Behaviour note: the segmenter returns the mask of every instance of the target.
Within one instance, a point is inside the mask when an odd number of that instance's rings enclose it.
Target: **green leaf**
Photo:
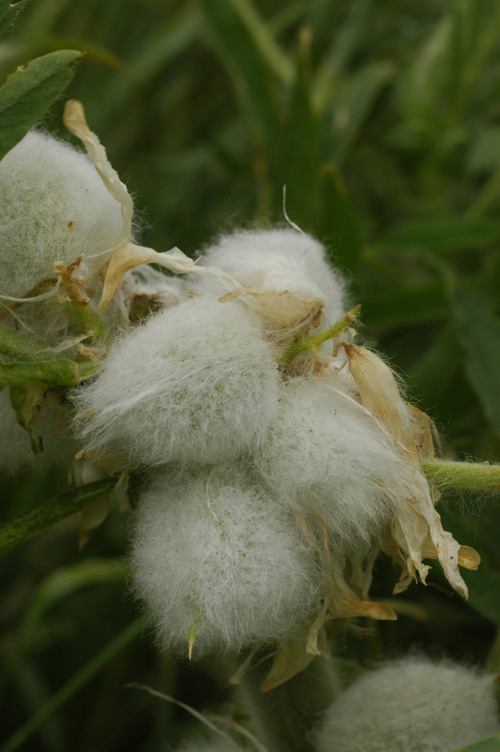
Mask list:
[[[465,369],[470,383],[475,392],[494,431],[500,435],[500,320],[493,314],[494,302],[484,293],[469,288],[453,286],[450,292],[453,302],[459,337],[465,358]]]
[[[287,190],[287,209],[291,218],[300,226],[309,225],[311,220],[311,208],[318,169],[319,141],[318,124],[312,105],[310,93],[310,68],[309,51],[310,40],[307,33],[302,33],[300,40],[295,81],[291,93],[290,117],[286,129],[287,153],[285,179]]]
[[[45,390],[45,385],[31,384],[26,387],[22,386],[12,386],[10,389],[10,400],[15,412],[17,421],[28,433],[31,441],[32,451],[36,454],[43,451],[43,446],[41,437],[36,435],[32,427],[32,423],[35,411],[40,405],[43,399]]]
[[[469,545],[476,549],[481,557],[481,562],[477,571],[462,570],[462,575],[469,591],[469,603],[479,614],[500,626],[500,557],[498,553],[498,536],[494,533],[500,529],[500,511],[497,506],[483,510],[480,516],[466,513],[456,505],[443,505],[439,509],[444,528],[452,533],[455,538],[463,545]]]
[[[402,287],[391,292],[369,297],[363,302],[362,317],[365,324],[371,329],[384,330],[441,320],[449,315],[449,304],[440,284],[429,284],[421,287]]]
[[[403,250],[409,248],[421,249],[427,251],[445,253],[486,247],[500,240],[500,222],[490,220],[454,218],[440,221],[411,223],[397,227],[378,240],[376,244],[378,250],[383,251]]]
[[[145,625],[145,618],[142,617],[134,621],[106,645],[104,649],[100,652],[64,685],[32,716],[0,748],[0,752],[13,752],[18,749],[63,705],[97,674],[105,668],[112,659],[116,656],[141,634]]]
[[[283,153],[280,122],[280,115],[273,77],[275,65],[272,61],[276,58],[274,42],[268,32],[264,33],[260,22],[246,0],[201,0],[201,6],[215,46],[228,70],[235,80],[237,90],[243,102],[248,117],[263,138],[270,170],[276,182],[283,182]]]
[[[73,386],[82,380],[96,373],[97,369],[93,363],[83,363],[79,364],[69,360],[60,358],[49,361],[30,363],[0,363],[0,387],[24,386],[28,384],[42,384],[56,386]]]
[[[395,70],[391,64],[384,62],[378,62],[366,67],[356,74],[348,78],[333,101],[333,146],[330,150],[329,159],[339,165],[346,159],[365,123],[379,94],[393,76]],[[330,118],[331,113],[327,113]]]
[[[493,735],[482,740],[456,750],[456,752],[500,752],[500,733]]]
[[[332,261],[334,265],[352,272],[356,270],[360,256],[362,244],[362,231],[360,221],[349,195],[340,171],[333,165],[329,165],[322,169],[320,176],[319,201],[319,210],[316,217],[315,228],[317,235],[324,241],[331,252]]]
[[[4,554],[12,548],[42,532],[55,523],[83,509],[88,505],[113,489],[117,482],[117,478],[107,478],[70,491],[47,501],[42,505],[7,523],[0,525],[0,554]]]
[[[45,113],[50,106],[54,103],[72,79],[76,65],[82,57],[80,52],[72,50],[61,50],[35,59],[9,76],[5,84],[0,90],[0,159],[23,138],[28,131]]]
[[[13,3],[9,0],[0,0],[0,39],[10,32],[18,17],[32,0],[21,0]]]

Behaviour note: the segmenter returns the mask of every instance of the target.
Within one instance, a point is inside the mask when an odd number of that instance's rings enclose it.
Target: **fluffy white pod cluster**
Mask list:
[[[260,324],[256,316],[243,308],[238,301],[222,304],[208,296],[185,302],[152,318],[135,331],[117,342],[105,363],[98,379],[75,396],[76,407],[83,415],[80,434],[90,451],[110,451],[127,465],[157,466],[173,462],[181,464],[211,464],[237,457],[262,440],[277,410],[279,377],[269,344],[264,341]]]
[[[59,261],[68,266],[83,253],[90,277],[110,259],[104,252],[113,248],[120,235],[123,223],[120,204],[110,195],[88,157],[63,142],[39,132],[29,132],[0,162],[0,258],[1,294],[16,297],[25,297],[40,283],[55,276],[52,264]]]
[[[333,270],[327,261],[325,247],[311,236],[289,228],[275,228],[270,230],[254,231],[240,231],[220,237],[216,243],[206,248],[200,259],[200,266],[215,266],[222,269],[244,287],[260,290],[304,293],[322,299],[324,303],[326,316],[332,324],[345,313],[345,285],[341,276]],[[225,290],[216,277],[201,277],[198,283],[200,288],[221,296]]]
[[[317,738],[317,752],[409,752],[451,752],[500,731],[500,726],[492,676],[481,675],[470,669],[447,661],[436,662],[416,657],[401,660],[384,666],[365,675],[336,699],[327,712]]]
[[[379,534],[394,512],[393,496],[386,491],[388,486],[396,493],[406,492],[402,463],[373,420],[353,398],[353,389],[343,381],[333,376],[295,378],[281,384],[278,414],[270,426],[266,442],[259,448],[255,458],[257,466],[269,485],[283,502],[305,515],[312,514],[324,520],[329,534],[344,551],[352,550],[362,543],[368,543]]]
[[[235,465],[224,465],[174,480],[168,472],[159,475],[142,498],[137,514],[132,557],[132,568],[137,591],[145,601],[153,615],[163,646],[185,653],[187,634],[196,634],[196,651],[234,650],[238,647],[285,640],[316,606],[317,586],[311,549],[294,519],[283,512],[273,495],[251,468]]]

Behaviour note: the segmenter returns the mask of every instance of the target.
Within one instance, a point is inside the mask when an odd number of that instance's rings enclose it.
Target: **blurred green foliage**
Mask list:
[[[363,337],[379,347],[408,379],[408,396],[437,422],[447,456],[492,461],[500,454],[500,3],[489,0],[247,0],[37,0],[24,10],[13,31],[0,45],[0,80],[35,57],[63,48],[86,53],[67,94],[84,102],[90,127],[98,134],[118,172],[135,195],[142,242],[161,252],[175,245],[192,255],[215,235],[230,228],[283,222],[283,188],[286,184],[286,211],[292,220],[327,244],[333,261],[350,278],[353,304],[362,303]],[[194,724],[182,711],[122,685],[130,680],[152,685],[197,707],[220,706],[230,695],[223,680],[230,668],[176,666],[134,631],[127,643],[133,608],[124,596],[122,557],[127,544],[125,515],[115,511],[79,554],[75,524],[68,520],[3,558],[0,568],[3,671],[0,675],[3,708],[2,733],[7,738],[63,687],[71,685],[66,701],[50,713],[21,749],[122,752],[165,749]],[[471,591],[470,606],[449,597],[435,567],[432,588],[412,588],[402,598],[400,621],[361,629],[349,626],[336,639],[337,654],[364,662],[397,655],[416,644],[429,652],[484,662],[500,621],[499,499],[469,497],[446,502],[445,521],[461,542],[477,546],[484,558],[480,572],[465,575]],[[8,520],[68,487],[65,479],[46,475],[2,480],[2,520]],[[385,598],[396,575],[388,561],[379,561],[375,574],[375,594]],[[43,120],[44,127],[63,135],[60,101]],[[73,682],[100,655],[99,672]]]

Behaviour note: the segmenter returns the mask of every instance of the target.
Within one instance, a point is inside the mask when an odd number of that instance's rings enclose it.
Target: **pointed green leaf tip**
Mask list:
[[[72,79],[77,64],[82,57],[82,52],[71,50],[60,50],[32,60],[25,66],[20,68],[8,77],[6,82],[0,90],[0,160],[16,145],[57,99]]]

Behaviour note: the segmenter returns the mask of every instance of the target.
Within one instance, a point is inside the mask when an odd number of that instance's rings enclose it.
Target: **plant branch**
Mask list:
[[[487,463],[472,463],[433,459],[424,459],[419,462],[422,469],[428,480],[438,487],[447,487],[461,489],[481,490],[500,491],[500,465],[491,465]]]

